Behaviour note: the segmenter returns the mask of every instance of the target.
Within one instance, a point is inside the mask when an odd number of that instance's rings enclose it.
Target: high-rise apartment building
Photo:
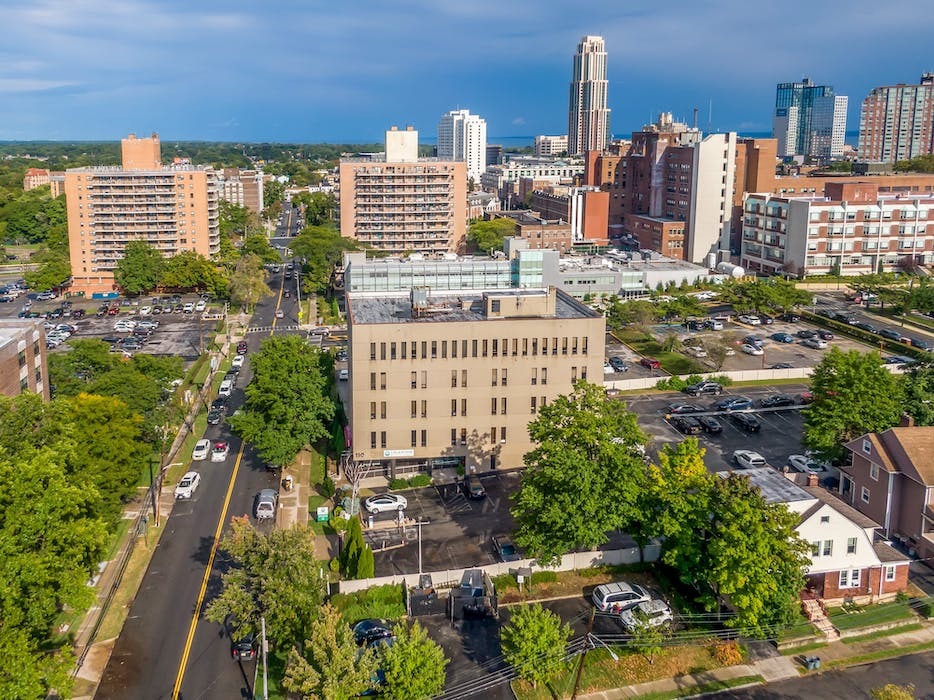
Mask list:
[[[860,160],[870,162],[895,162],[934,153],[934,73],[924,73],[918,85],[903,84],[874,88],[862,103],[858,149]]]
[[[73,279],[70,291],[88,294],[114,291],[114,270],[129,241],[144,241],[157,249],[167,258],[182,252],[193,251],[208,257],[219,251],[218,196],[215,173],[211,168],[191,166],[162,166],[160,141],[156,133],[150,138],[137,138],[132,134],[122,141],[122,167],[93,167],[66,170],[65,187],[70,257]]]
[[[835,95],[833,87],[813,84],[807,77],[800,82],[777,84],[775,107],[773,118],[773,137],[778,140],[778,155],[782,157],[803,156],[823,163],[842,156],[844,146],[848,100],[846,96]]]
[[[581,155],[588,151],[603,151],[609,140],[609,126],[610,111],[607,107],[608,92],[607,69],[607,55],[603,38],[598,36],[584,36],[578,46],[573,61],[572,80],[570,86],[568,139],[567,148],[571,156]]]
[[[564,154],[568,151],[568,135],[557,135],[553,136],[545,135],[537,135],[534,140],[534,155],[537,157],[549,157],[558,156]]]
[[[480,177],[486,168],[487,126],[485,120],[467,110],[454,110],[442,115],[438,128],[437,157],[443,161],[464,161],[467,165],[467,178],[479,185]]]
[[[260,216],[264,208],[264,175],[262,171],[256,170],[243,170],[236,168],[224,168],[218,175],[218,187],[220,198],[226,201],[248,209]]]
[[[469,470],[512,469],[523,467],[523,455],[533,447],[527,428],[542,407],[571,391],[576,380],[601,381],[604,358],[605,322],[601,315],[554,287],[522,289],[456,289],[440,292],[423,285],[401,291],[347,293],[349,343],[351,452],[354,460],[365,464],[369,473],[391,475],[459,465]]]
[[[410,127],[403,131],[394,127],[386,132],[386,152],[371,157],[342,159],[340,166],[340,219],[342,236],[354,238],[374,249],[391,253],[415,252],[429,254],[440,254],[460,251],[464,246],[467,224],[467,166],[465,162],[418,158],[418,133]]]

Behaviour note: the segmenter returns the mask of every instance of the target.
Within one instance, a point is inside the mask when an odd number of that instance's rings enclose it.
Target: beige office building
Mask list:
[[[149,138],[137,138],[132,134],[122,141],[122,167],[96,167],[67,170],[65,176],[65,186],[70,256],[73,279],[70,291],[87,294],[113,291],[115,286],[113,272],[128,242],[139,240],[154,246],[168,258],[185,251],[193,251],[208,257],[219,251],[218,198],[214,169],[191,166],[162,166],[159,137],[154,134]]]
[[[377,158],[357,158],[343,159],[340,164],[340,213],[341,235],[351,237],[377,250],[397,254],[408,252],[439,254],[461,251],[464,247],[467,225],[467,163],[417,158],[417,132],[410,128],[401,131],[394,127],[386,133],[386,153]]]
[[[369,473],[391,475],[457,465],[479,471],[523,467],[523,455],[533,447],[526,428],[542,406],[571,391],[576,379],[602,382],[605,336],[604,317],[556,288],[446,291],[435,296],[425,287],[416,287],[409,292],[353,293],[348,295],[351,438],[353,459],[367,464]]]

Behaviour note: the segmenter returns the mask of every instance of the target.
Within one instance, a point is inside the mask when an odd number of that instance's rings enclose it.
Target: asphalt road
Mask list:
[[[252,698],[255,663],[231,661],[228,638],[221,627],[198,618],[190,646],[186,647],[201,588],[219,524],[226,528],[232,516],[252,513],[254,499],[259,490],[276,486],[277,477],[247,447],[237,468],[237,455],[242,445],[223,422],[218,426],[208,426],[205,436],[211,439],[227,439],[232,447],[226,463],[200,462],[196,468],[202,473],[202,483],[191,503],[180,503],[173,510],[106,669],[96,698],[171,699],[186,648],[188,653],[180,685],[179,698]],[[284,280],[282,273],[269,282],[275,293],[258,304],[251,325],[275,326],[276,307],[282,300],[284,309],[295,315],[294,299],[281,299],[280,292]],[[210,570],[202,609],[219,590],[220,576],[228,564],[219,554]],[[243,403],[243,388],[251,378],[248,361],[232,395],[229,413]],[[255,352],[266,334],[248,334],[249,352]],[[230,501],[224,514],[227,493]]]
[[[934,698],[934,653],[928,652],[858,666],[839,671],[832,671],[762,686],[704,695],[708,698],[731,699],[791,700],[829,700],[871,698],[870,691],[890,683],[902,685],[910,683],[915,686],[915,698]]]

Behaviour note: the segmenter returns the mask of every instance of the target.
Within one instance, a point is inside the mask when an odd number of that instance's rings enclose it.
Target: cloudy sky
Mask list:
[[[857,130],[859,103],[872,86],[917,81],[922,71],[934,69],[931,37],[934,3],[927,0],[669,0],[661,4],[631,0],[365,0],[223,0],[0,0],[0,139],[117,139],[129,132],[159,132],[164,139],[330,142],[379,141],[388,125],[412,124],[426,137],[433,136],[441,113],[463,107],[486,118],[490,138],[565,133],[571,57],[582,34],[603,35],[608,48],[612,132],[626,135],[664,110],[690,121],[693,107],[700,108],[700,127],[718,130],[769,131],[776,82],[809,78],[850,97],[849,129]]]

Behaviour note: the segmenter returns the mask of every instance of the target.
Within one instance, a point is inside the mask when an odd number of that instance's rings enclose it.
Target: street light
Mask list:
[[[617,654],[604,642],[593,634],[588,632],[586,636],[587,640],[590,642],[591,646],[590,648],[593,649],[598,644],[607,650],[614,662],[618,662],[619,658]]]

